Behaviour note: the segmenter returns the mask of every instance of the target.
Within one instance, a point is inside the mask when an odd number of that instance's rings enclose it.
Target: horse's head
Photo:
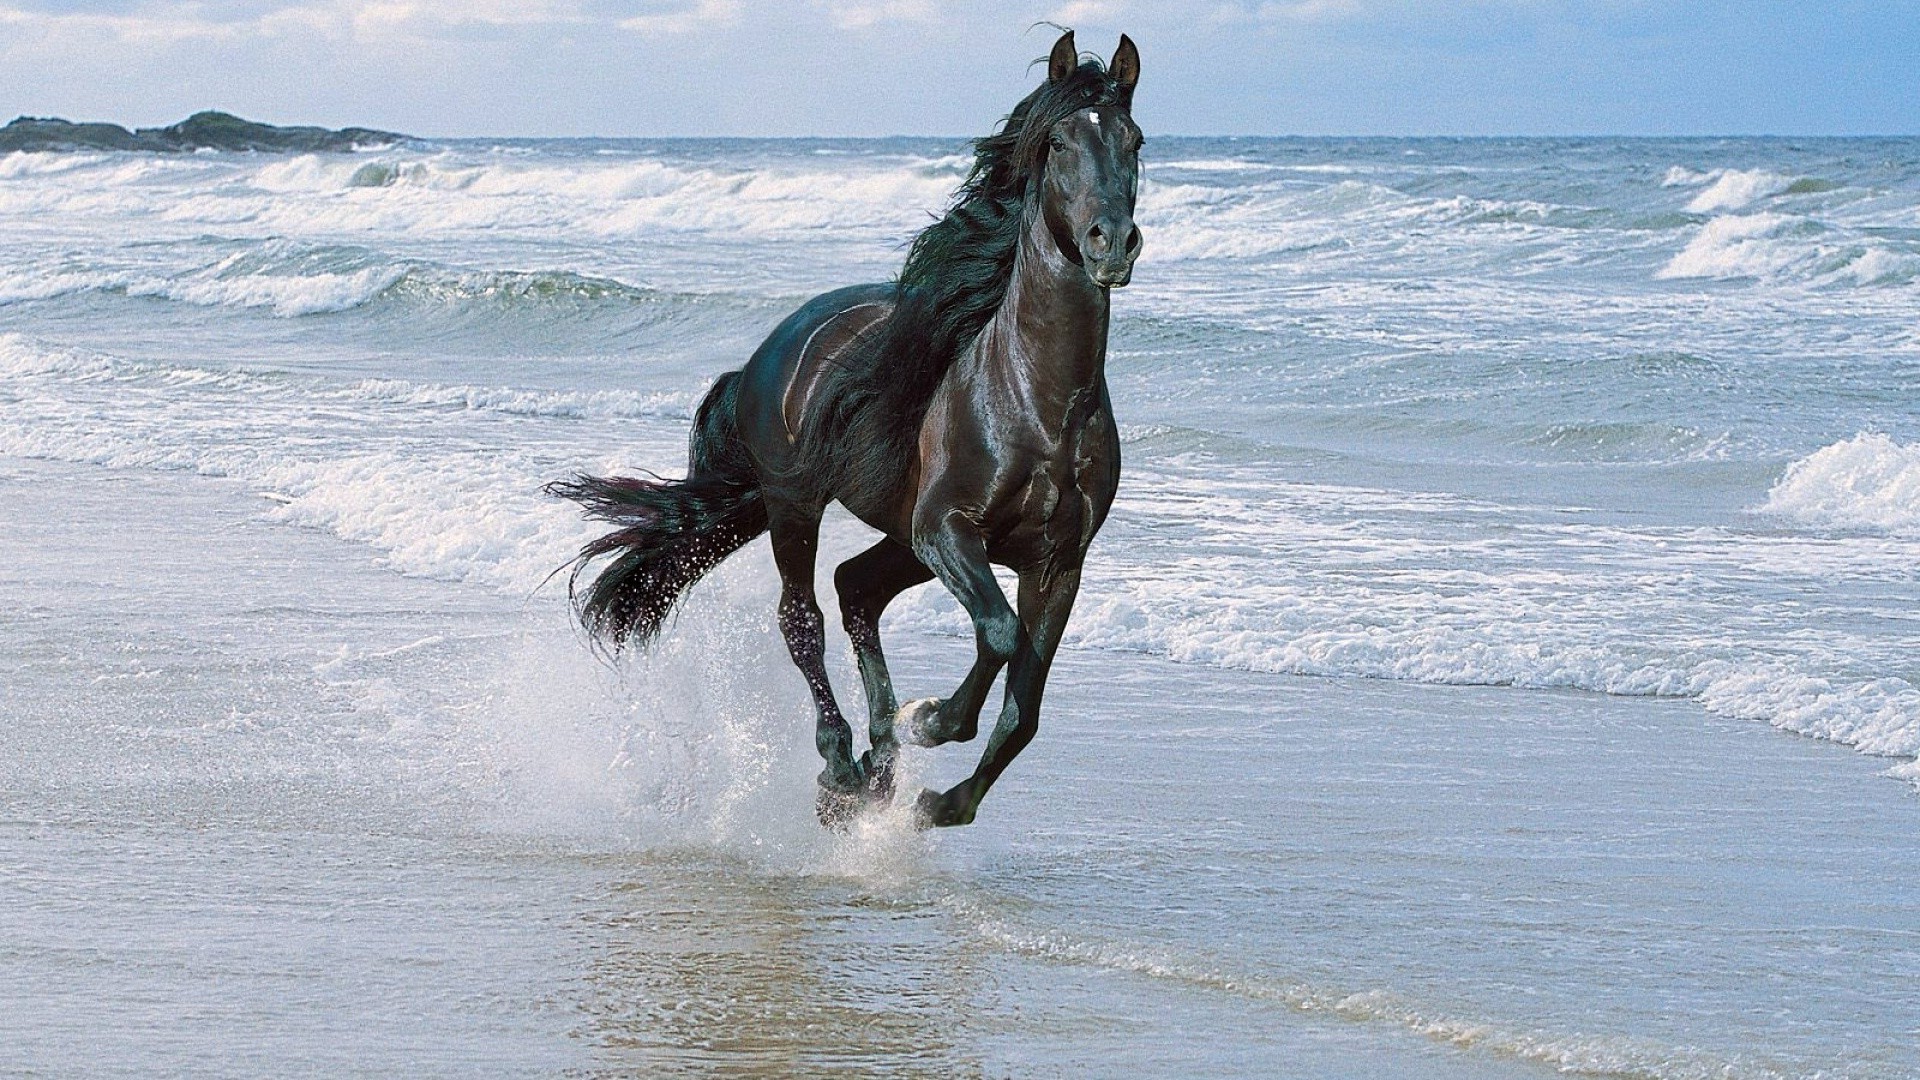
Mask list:
[[[1040,196],[1049,229],[1062,252],[1103,289],[1126,286],[1143,241],[1133,218],[1137,192],[1141,133],[1125,104],[1102,104],[1080,109],[1055,122],[1048,133],[1046,155],[1040,180]],[[1106,72],[1118,88],[1121,102],[1129,101],[1139,73],[1139,55],[1131,40],[1124,35]],[[1049,81],[1060,84],[1074,73],[1078,60],[1070,32],[1055,45],[1049,63]]]

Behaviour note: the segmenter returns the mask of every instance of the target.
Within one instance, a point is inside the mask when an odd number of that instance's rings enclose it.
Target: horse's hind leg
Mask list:
[[[867,771],[851,756],[852,733],[837,705],[824,666],[824,620],[816,599],[814,580],[820,513],[818,509],[788,505],[770,509],[773,555],[783,584],[778,621],[791,656],[812,691],[817,711],[816,745],[826,765],[818,780],[823,791],[851,797],[866,795]],[[825,798],[821,808],[823,820],[829,816]],[[833,811],[837,815],[852,810],[849,805]]]
[[[1051,574],[1040,571],[1023,572],[1020,577],[1019,616],[1024,628],[1021,644],[1010,661],[1003,709],[973,774],[945,793],[921,792],[916,810],[917,821],[924,826],[949,826],[970,824],[990,786],[1037,733],[1039,708],[1047,676],[1077,593],[1080,571],[1078,566]]]
[[[897,745],[893,721],[898,707],[877,629],[880,617],[887,605],[904,590],[932,579],[933,575],[907,547],[885,537],[874,546],[838,566],[834,577],[845,629],[854,649],[868,702],[870,743],[869,776],[890,772]],[[869,780],[882,788],[889,785],[878,780]]]

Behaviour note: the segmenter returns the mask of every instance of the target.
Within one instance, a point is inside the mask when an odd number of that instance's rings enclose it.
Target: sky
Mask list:
[[[941,0],[0,0],[0,113],[162,125],[209,107],[272,122],[370,126],[424,136],[778,136],[973,135],[989,129],[1040,77],[1056,24],[1074,27],[1080,48],[1107,57],[1124,30],[1144,57],[1134,114],[1151,134],[1718,134],[1920,134],[1920,0]]]

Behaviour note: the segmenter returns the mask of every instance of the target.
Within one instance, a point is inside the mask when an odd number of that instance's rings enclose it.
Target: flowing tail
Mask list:
[[[579,502],[587,515],[620,527],[585,546],[573,564],[568,588],[581,622],[592,635],[616,651],[629,642],[644,644],[655,636],[683,593],[708,571],[769,527],[759,483],[733,420],[733,409],[740,373],[730,372],[717,381],[697,410],[691,441],[689,476],[684,480],[580,477],[547,485],[547,493]],[[590,563],[609,554],[614,557],[583,589],[581,580]]]

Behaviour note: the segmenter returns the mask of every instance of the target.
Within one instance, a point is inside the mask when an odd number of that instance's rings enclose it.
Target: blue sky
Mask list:
[[[1920,0],[1797,2],[1698,0],[799,0],[0,0],[0,112],[162,124],[209,106],[281,123],[365,124],[425,135],[969,135],[987,129],[1039,76],[1026,66],[1052,43],[1043,19],[1075,27],[1081,47],[1107,55],[1123,29],[1141,45],[1144,73],[1135,111],[1150,132],[1198,134],[1920,134]]]

